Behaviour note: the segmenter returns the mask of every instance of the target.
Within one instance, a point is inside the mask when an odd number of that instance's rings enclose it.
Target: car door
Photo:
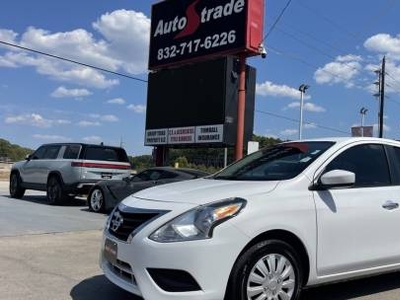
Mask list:
[[[25,183],[37,183],[38,181],[38,168],[41,163],[41,161],[44,157],[46,150],[47,146],[43,145],[38,148],[35,152],[31,154],[25,162],[23,166],[20,171],[22,179]]]
[[[317,256],[317,267],[318,275],[321,276],[353,271],[398,263],[400,262],[400,243],[398,238],[398,228],[400,228],[400,211],[398,207],[400,200],[399,187],[392,184],[392,180],[387,159],[387,153],[384,146],[379,144],[359,144],[344,150],[325,166],[325,172],[336,169],[348,170],[355,173],[356,181],[354,187],[337,188],[314,192],[314,196],[317,214],[318,237]]]

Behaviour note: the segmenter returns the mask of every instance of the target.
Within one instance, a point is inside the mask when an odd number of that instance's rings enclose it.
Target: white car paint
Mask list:
[[[122,202],[124,206],[140,209],[168,210],[169,212],[149,223],[136,233],[132,239],[125,242],[117,239],[105,228],[100,260],[100,264],[107,278],[119,286],[146,299],[166,300],[171,299],[223,299],[232,268],[243,250],[254,238],[273,230],[286,231],[296,236],[304,246],[308,259],[309,270],[305,285],[309,286],[400,269],[400,241],[397,237],[397,231],[400,226],[400,208],[386,209],[382,206],[392,203],[400,203],[400,185],[360,188],[337,188],[322,190],[314,190],[310,187],[316,184],[325,167],[339,154],[356,145],[373,143],[400,147],[400,143],[389,140],[369,138],[334,138],[319,141],[332,141],[336,143],[319,157],[301,173],[292,179],[276,181],[249,181],[201,179],[170,184],[143,190],[127,198]],[[216,226],[212,238],[185,242],[159,243],[148,238],[151,234],[169,221],[193,208],[231,197],[239,197],[247,200],[247,205],[238,215]],[[175,269],[188,271],[194,277],[201,287],[201,291],[183,292],[166,292],[157,285],[148,273],[147,268]],[[117,276],[111,271],[109,263],[104,256],[104,242],[107,238],[118,245],[118,258],[130,265],[137,283],[131,284]]]

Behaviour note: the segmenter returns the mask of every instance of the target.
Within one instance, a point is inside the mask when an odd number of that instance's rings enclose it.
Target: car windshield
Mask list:
[[[304,170],[319,156],[335,143],[331,142],[290,142],[280,144],[267,148],[261,150],[249,155],[224,169],[212,177],[214,179],[239,180],[261,180],[265,181],[272,180],[282,180],[294,178]]]

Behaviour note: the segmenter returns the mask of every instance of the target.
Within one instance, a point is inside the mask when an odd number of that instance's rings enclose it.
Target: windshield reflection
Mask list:
[[[267,181],[276,180],[284,180],[293,178],[299,174],[304,170],[318,157],[334,144],[333,142],[290,142],[276,145],[256,152],[229,166],[225,169],[213,176],[214,179],[237,180],[263,180]]]

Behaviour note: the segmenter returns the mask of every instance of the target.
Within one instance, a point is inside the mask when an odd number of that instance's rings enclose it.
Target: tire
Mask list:
[[[25,189],[21,187],[21,179],[19,173],[15,172],[12,172],[10,176],[9,191],[12,198],[20,199],[24,196],[25,190]]]
[[[105,201],[104,194],[101,188],[94,186],[96,187],[93,187],[89,194],[87,199],[89,210],[98,213],[103,213],[105,210]]]
[[[49,177],[47,184],[47,200],[49,204],[54,205],[61,204],[64,202],[65,198],[63,191],[62,185],[60,180],[56,175],[55,177],[54,175]]]
[[[233,268],[226,293],[225,300],[253,300],[258,299],[281,300],[285,299],[290,300],[298,300],[300,296],[303,280],[303,272],[301,263],[295,250],[288,243],[278,240],[266,240],[258,243],[250,248],[238,259]]]

